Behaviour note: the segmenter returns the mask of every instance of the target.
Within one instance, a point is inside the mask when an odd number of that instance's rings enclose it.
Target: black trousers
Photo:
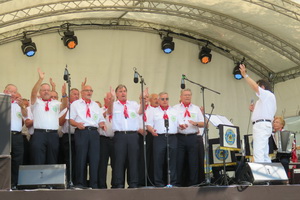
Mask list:
[[[75,185],[81,187],[85,187],[87,186],[86,175],[86,167],[88,162],[89,164],[89,186],[92,188],[98,188],[98,173],[99,169],[100,151],[100,145],[99,134],[97,130],[86,130],[88,129],[82,130],[76,129],[74,134],[75,144],[75,150],[76,154],[75,161],[76,165],[75,168],[76,172],[76,176],[75,178],[76,182]]]
[[[19,167],[19,166],[23,164],[24,148],[23,139],[23,135],[19,132],[20,133],[13,132],[11,136],[12,143],[11,152],[11,182],[12,186],[17,186],[18,181]]]
[[[115,184],[115,188],[124,188],[126,163],[127,165],[128,163],[128,168],[129,172],[128,175],[129,179],[128,183],[130,188],[136,188],[138,185],[138,167],[139,145],[139,137],[137,132],[136,131],[132,132],[128,132],[126,133],[116,131],[114,137],[115,162],[115,167],[113,173],[114,180]]]
[[[57,164],[58,162],[59,142],[59,136],[57,132],[58,131],[48,132],[47,132],[35,130],[33,135],[31,136],[30,143],[30,153],[31,163],[35,165],[46,164]]]
[[[69,182],[70,180],[70,163],[69,148],[70,150],[69,141],[69,135],[70,134],[66,133],[64,135],[63,133],[62,140],[63,158],[63,163],[66,164],[67,181]],[[72,158],[71,156],[72,162],[72,182],[74,183],[76,182],[75,177],[76,172],[75,169],[76,162],[75,161],[75,143],[74,134],[71,134],[71,152]]]
[[[154,171],[154,180],[155,186],[159,187],[163,187],[167,184],[163,181],[163,170],[165,161],[167,158],[167,138],[168,136],[169,146],[169,153],[170,159],[169,163],[170,175],[170,184],[172,185],[176,185],[177,177],[176,167],[177,153],[177,138],[175,134],[170,134],[167,136],[164,134],[159,134],[158,136],[154,137],[153,138],[153,149]]]
[[[110,160],[110,161],[112,172],[113,175],[114,167],[114,140],[112,137],[100,136],[100,150],[101,154],[100,154],[99,173],[98,183],[100,189],[106,189],[107,187],[106,178],[107,180],[107,169],[109,158]],[[112,176],[111,182],[111,186],[115,188],[115,184],[113,179],[114,177]]]
[[[198,170],[199,166],[198,151],[198,146],[197,135],[195,134],[183,135],[185,134],[177,134],[178,145],[177,150],[177,186],[184,186],[183,181],[184,165],[187,164],[188,176],[187,184],[186,186],[196,185],[198,182],[198,177],[199,175]],[[185,163],[185,160],[187,160],[187,163]]]
[[[147,132],[147,134],[145,137],[146,142],[145,144],[146,146],[144,147],[144,140],[144,136],[140,134],[139,135],[140,154],[139,157],[139,186],[145,186],[145,157],[146,155],[147,173],[147,179],[149,178],[151,180],[147,180],[147,186],[148,185],[152,185],[150,184],[154,182],[154,176],[153,153],[153,135],[149,132]],[[144,149],[145,148],[146,148],[146,152],[144,152]]]

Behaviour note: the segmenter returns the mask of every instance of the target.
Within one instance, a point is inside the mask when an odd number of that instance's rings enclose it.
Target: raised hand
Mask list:
[[[81,84],[81,89],[84,89],[82,88],[86,85],[87,79],[87,78],[86,76],[84,80]]]
[[[49,80],[49,81],[52,88],[52,91],[56,91],[56,85],[53,81],[51,77]]]
[[[42,69],[38,68],[39,77],[40,79],[44,79],[45,75],[45,73],[40,70]]]

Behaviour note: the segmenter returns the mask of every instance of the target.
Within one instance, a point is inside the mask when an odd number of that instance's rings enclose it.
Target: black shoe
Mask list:
[[[11,185],[11,190],[17,190],[18,189],[17,186],[13,185],[12,187]]]

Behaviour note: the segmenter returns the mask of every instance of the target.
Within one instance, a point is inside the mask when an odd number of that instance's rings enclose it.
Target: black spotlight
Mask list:
[[[24,37],[24,39],[20,42],[22,42],[22,46],[21,47],[23,54],[24,54],[29,57],[30,57],[34,56],[37,50],[36,46],[34,42],[33,43],[31,38]]]
[[[202,47],[201,52],[200,50],[199,57],[200,61],[204,64],[206,64],[210,62],[211,62],[212,56],[211,52],[210,54],[211,51],[212,50],[207,47]]]
[[[242,63],[238,62],[234,68],[233,71],[234,78],[238,80],[242,79],[243,77],[240,71],[240,64]]]
[[[74,49],[78,44],[78,40],[76,36],[74,35],[74,31],[73,31],[68,30],[64,32],[64,36],[62,38],[64,45],[68,47],[70,49]]]
[[[173,41],[173,38],[168,36],[165,36],[163,39],[162,44],[161,42],[161,47],[164,52],[164,53],[169,54],[173,51],[174,51],[175,45]]]

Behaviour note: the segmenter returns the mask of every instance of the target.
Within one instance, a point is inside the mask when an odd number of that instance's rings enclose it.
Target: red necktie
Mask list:
[[[129,118],[128,111],[126,104],[126,101],[120,101],[119,99],[119,101],[123,106],[124,104],[124,116],[126,119]]]
[[[111,122],[112,118],[113,115],[111,114],[112,115],[108,115],[109,122]],[[106,106],[104,106],[107,111],[108,107]]]
[[[163,119],[169,119],[166,111],[167,111],[169,106],[165,107],[160,106],[161,108],[164,112]]]
[[[41,99],[46,103],[45,106],[45,111],[49,111],[49,103],[51,100],[52,99],[47,100]]]
[[[89,100],[90,101],[85,101],[86,105],[86,118],[90,118],[91,116],[90,110],[89,107],[91,101]]]
[[[188,108],[190,104],[191,103],[187,104],[182,104],[185,106],[186,110],[184,114],[184,117],[189,116],[187,117],[191,117],[191,115],[188,109]]]
[[[146,112],[145,112],[144,112],[143,119],[145,123],[147,120]],[[145,108],[145,110],[146,111],[148,107],[148,105],[146,105]]]

